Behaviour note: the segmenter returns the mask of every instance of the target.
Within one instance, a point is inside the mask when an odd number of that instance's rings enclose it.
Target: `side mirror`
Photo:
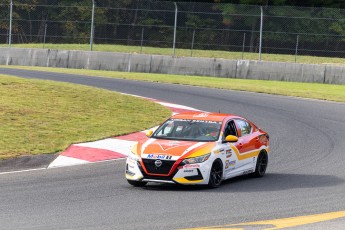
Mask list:
[[[153,133],[153,132],[154,131],[150,130],[146,132],[146,136],[149,137],[151,137]]]
[[[226,135],[225,141],[228,142],[237,142],[238,141],[238,137],[237,137],[233,135],[228,135],[227,137]]]

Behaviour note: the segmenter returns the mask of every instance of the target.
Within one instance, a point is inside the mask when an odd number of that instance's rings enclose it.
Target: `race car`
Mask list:
[[[269,145],[269,135],[250,121],[242,117],[230,114],[199,112],[189,112],[172,116],[154,131],[150,131],[146,134],[148,138],[138,142],[138,144],[134,145],[131,152],[127,157],[125,175],[129,184],[137,187],[144,186],[149,182],[168,183],[186,185],[206,185],[211,188],[219,187],[223,180],[246,174],[251,174],[256,177],[264,177],[268,162],[270,148]]]

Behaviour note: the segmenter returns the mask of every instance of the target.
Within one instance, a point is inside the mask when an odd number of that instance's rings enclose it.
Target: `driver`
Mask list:
[[[209,136],[216,137],[219,131],[219,124],[206,124],[208,125],[204,127],[203,132],[205,136]]]

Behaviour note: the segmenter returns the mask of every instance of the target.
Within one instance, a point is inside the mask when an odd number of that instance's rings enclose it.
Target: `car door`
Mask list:
[[[257,147],[257,139],[258,141],[256,130],[257,132],[256,127],[249,122],[247,120],[238,118],[239,119],[234,119],[238,135],[239,140],[235,144],[235,145],[239,152],[239,154],[238,158],[239,162],[237,163],[238,167],[238,168],[242,168],[243,170],[247,170],[253,167],[255,162],[256,153]]]
[[[239,162],[238,158],[239,152],[238,148],[239,146],[237,142],[235,143],[231,143],[225,142],[225,140],[226,136],[231,135],[239,137],[238,136],[238,131],[234,120],[228,120],[224,127],[222,139],[223,139],[223,145],[225,149],[224,170],[225,174],[225,178],[229,178],[233,176],[234,176],[234,172],[238,171],[237,168],[239,168]]]

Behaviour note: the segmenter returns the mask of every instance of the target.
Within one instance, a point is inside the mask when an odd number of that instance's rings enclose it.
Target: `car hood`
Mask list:
[[[137,154],[143,158],[160,159],[176,160],[182,156],[185,158],[188,157],[195,157],[203,155],[210,153],[214,146],[216,145],[215,142],[198,142],[190,141],[168,140],[151,138],[146,141],[139,142],[137,146]]]

